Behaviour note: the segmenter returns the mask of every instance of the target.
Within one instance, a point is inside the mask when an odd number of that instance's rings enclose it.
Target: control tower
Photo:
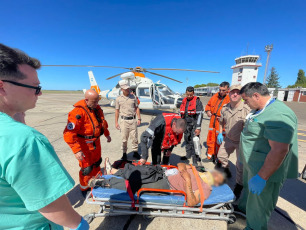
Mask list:
[[[239,84],[243,86],[248,83],[251,82],[256,82],[257,80],[258,71],[258,67],[261,67],[262,65],[261,63],[257,63],[259,56],[257,55],[246,55],[235,59],[236,65],[232,66],[231,69],[233,69],[232,79],[232,83],[230,84],[234,85]]]

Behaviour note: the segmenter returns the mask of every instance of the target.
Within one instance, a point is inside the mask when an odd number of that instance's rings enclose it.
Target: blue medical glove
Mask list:
[[[223,137],[222,133],[219,133],[217,137],[217,142],[220,146],[221,145],[223,141]]]
[[[248,185],[249,190],[254,194],[260,195],[264,188],[266,184],[266,180],[263,179],[257,174],[249,180]]]
[[[81,221],[77,228],[75,229],[70,229],[73,230],[89,230],[89,225],[87,221],[86,222],[82,216]]]

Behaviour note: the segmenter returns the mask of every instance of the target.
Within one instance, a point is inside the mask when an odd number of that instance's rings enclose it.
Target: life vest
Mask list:
[[[173,146],[175,146],[180,143],[180,142],[182,138],[183,134],[176,135],[173,131],[171,125],[172,121],[174,118],[178,119],[182,118],[177,114],[173,113],[163,113],[163,116],[165,120],[166,125],[165,126],[165,132],[162,144],[161,149],[168,149],[172,147]]]
[[[196,113],[196,101],[198,97],[194,96],[192,100],[189,101],[188,107],[187,109],[188,115],[195,115]],[[185,97],[182,102],[181,106],[180,107],[180,112],[182,116],[185,115],[185,111],[187,102],[187,97]]]

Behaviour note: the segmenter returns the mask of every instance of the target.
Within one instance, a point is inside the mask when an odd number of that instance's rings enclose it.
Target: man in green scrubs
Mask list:
[[[266,86],[257,82],[253,82],[245,85],[240,92],[245,102],[252,110],[246,118],[245,126],[241,135],[240,144],[240,155],[243,163],[244,185],[245,190],[239,204],[239,209],[245,212],[247,217],[247,225],[246,229],[263,230],[267,229],[267,224],[270,218],[272,212],[276,206],[279,194],[284,182],[288,178],[298,178],[298,153],[297,130],[297,119],[295,113],[281,101],[271,98]]]
[[[74,182],[59,160],[52,146],[45,136],[34,129],[24,124],[13,119],[21,115],[26,111],[35,107],[36,102],[41,93],[40,83],[37,74],[36,69],[40,68],[40,62],[36,59],[30,57],[19,50],[15,50],[0,43],[0,229],[31,229],[35,230],[50,229],[63,229],[62,225],[72,229],[86,230],[89,229],[88,223],[74,210],[65,194],[73,187]],[[21,121],[24,119],[16,119]]]

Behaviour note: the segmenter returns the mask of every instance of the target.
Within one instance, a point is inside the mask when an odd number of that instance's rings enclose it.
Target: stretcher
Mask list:
[[[140,215],[151,218],[154,217],[165,217],[188,218],[219,220],[227,221],[230,224],[236,221],[232,204],[235,198],[234,194],[228,185],[225,184],[218,187],[213,187],[211,195],[205,200],[202,209],[200,204],[194,207],[187,207],[186,194],[182,191],[173,190],[153,189],[142,188],[135,194],[131,194],[123,190],[108,188],[97,187],[92,189],[90,193],[86,197],[86,202],[91,205],[97,205],[101,207],[97,213],[90,213],[83,218],[90,224],[94,218],[99,217],[113,216],[130,215]],[[97,177],[101,177],[108,179],[114,175],[106,175],[98,174]]]

